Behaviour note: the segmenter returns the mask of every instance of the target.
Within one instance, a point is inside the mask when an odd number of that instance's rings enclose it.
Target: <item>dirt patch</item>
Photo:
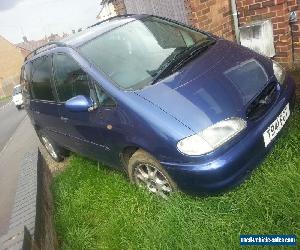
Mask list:
[[[62,171],[68,166],[69,162],[69,157],[67,157],[61,162],[56,162],[54,161],[46,150],[44,146],[39,142],[39,148],[42,155],[45,160],[52,175],[54,175],[54,176]]]

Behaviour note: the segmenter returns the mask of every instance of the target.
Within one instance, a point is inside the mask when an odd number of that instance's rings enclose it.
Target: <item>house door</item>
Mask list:
[[[148,1],[140,0],[124,0],[124,1],[126,8],[128,14],[151,14],[169,18],[183,23],[188,24],[188,21],[186,9],[184,2],[184,0],[171,0],[167,1],[155,0],[146,0]]]

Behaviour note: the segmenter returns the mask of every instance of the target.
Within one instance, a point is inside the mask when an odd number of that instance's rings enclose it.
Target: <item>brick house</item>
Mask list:
[[[274,59],[287,67],[295,66],[300,68],[300,0],[160,0],[111,0],[115,8],[117,14],[141,13],[154,14],[171,18],[210,32],[230,40],[236,40],[240,42],[239,37],[239,33],[243,28],[259,21],[269,20],[273,35],[272,42],[272,46],[275,48]],[[290,23],[290,13],[294,11],[299,17],[294,23]]]
[[[23,42],[14,45],[16,46],[16,47],[20,49],[24,57],[25,57],[31,52],[39,47],[40,47],[52,41],[58,41],[62,39],[64,37],[68,35],[64,33],[64,36],[62,37],[57,34],[51,34],[50,36],[40,40],[28,40],[26,36],[23,37]]]
[[[6,96],[8,96],[12,94],[12,90],[14,86],[15,85],[19,83],[20,75],[20,70],[24,60],[24,58],[20,50],[20,49],[17,48],[7,40],[4,37],[0,36],[0,98]]]

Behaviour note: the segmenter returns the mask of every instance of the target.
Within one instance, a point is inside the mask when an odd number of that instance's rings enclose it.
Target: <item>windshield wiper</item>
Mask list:
[[[201,42],[201,44],[197,44],[197,43],[192,46],[185,49],[180,53],[174,56],[171,60],[167,61],[164,65],[158,72],[154,78],[152,84],[154,84],[160,79],[174,72],[181,67],[201,53],[203,52],[216,42],[215,40],[208,40],[204,42]]]

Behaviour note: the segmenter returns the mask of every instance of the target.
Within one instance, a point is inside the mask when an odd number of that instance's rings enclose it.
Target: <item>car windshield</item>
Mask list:
[[[187,27],[155,17],[147,17],[139,20],[135,20],[101,35],[90,41],[80,46],[79,50],[82,55],[95,65],[119,86],[124,89],[140,89],[155,82],[155,80],[168,63],[172,62],[177,56],[193,46],[203,44],[214,39],[205,34]]]
[[[14,88],[13,91],[13,96],[21,93],[21,86],[18,86]]]

